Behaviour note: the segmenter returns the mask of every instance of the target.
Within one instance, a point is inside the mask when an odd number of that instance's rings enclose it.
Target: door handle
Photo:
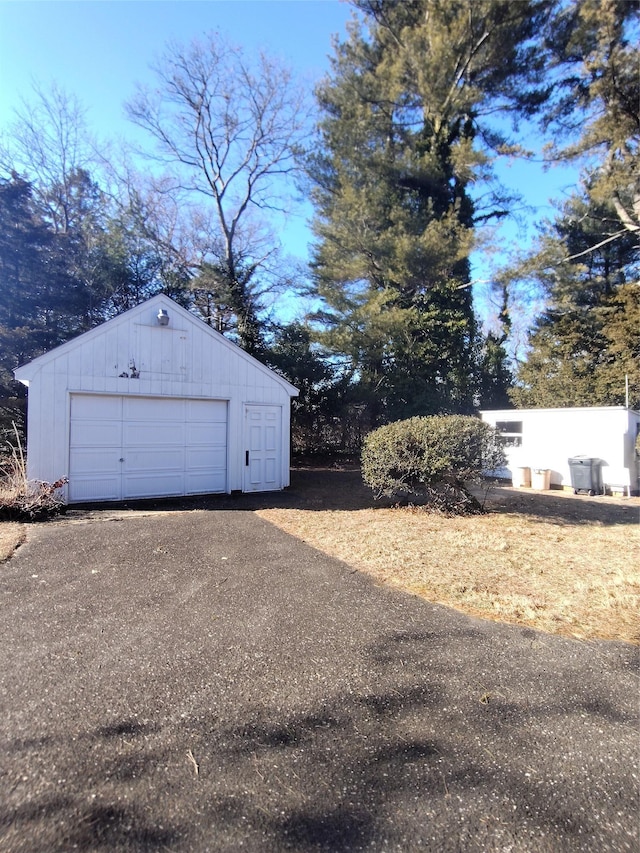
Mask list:
[[[248,449],[245,453],[245,465],[248,466],[249,466],[249,451]]]

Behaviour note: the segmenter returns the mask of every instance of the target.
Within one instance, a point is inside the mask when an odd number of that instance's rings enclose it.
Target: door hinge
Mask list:
[[[245,453],[245,465],[248,466],[249,466],[249,451],[248,449]]]

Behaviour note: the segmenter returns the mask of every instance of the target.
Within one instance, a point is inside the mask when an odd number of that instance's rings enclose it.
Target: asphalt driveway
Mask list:
[[[82,515],[30,528],[27,542],[0,570],[0,849],[4,851],[344,851],[638,851],[639,672],[637,648],[621,644],[576,642],[473,619],[395,591],[375,587],[366,577],[308,547],[246,510],[216,510]]]

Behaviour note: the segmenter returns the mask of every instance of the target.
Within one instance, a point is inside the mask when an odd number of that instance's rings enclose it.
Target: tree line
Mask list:
[[[24,390],[11,378],[14,367],[162,291],[281,373],[301,389],[294,411],[294,449],[301,453],[355,452],[370,429],[396,419],[439,413],[468,414],[482,407],[624,404],[640,407],[640,289],[638,284],[640,91],[637,58],[638,2],[615,0],[352,0],[355,14],[345,37],[335,43],[330,69],[310,100],[289,69],[266,55],[250,56],[218,35],[168,48],[155,67],[156,87],[138,90],[125,109],[143,141],[134,155],[92,140],[78,101],[57,89],[37,90],[4,131],[0,146],[0,414],[3,429],[24,415]],[[498,158],[535,156],[522,144],[519,122],[545,137],[548,162],[574,161],[582,165],[582,181],[540,231],[535,247],[493,275],[498,322],[485,329],[473,300],[471,258],[484,228],[511,216],[519,200],[495,179]],[[283,255],[277,233],[284,213],[300,194],[312,200],[314,241],[308,270]],[[513,317],[523,310],[522,293],[542,296],[545,305],[531,326],[526,351],[514,359],[511,345]],[[294,321],[283,322],[277,305],[295,295],[308,309]]]

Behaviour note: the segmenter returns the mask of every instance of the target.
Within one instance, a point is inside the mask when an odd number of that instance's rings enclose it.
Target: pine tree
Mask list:
[[[625,375],[629,381],[631,406],[640,406],[640,266],[637,242],[634,233],[627,231],[614,241],[606,241],[607,227],[617,227],[617,214],[613,205],[594,204],[587,193],[581,198],[574,198],[567,203],[557,221],[550,227],[538,256],[531,261],[531,265],[541,264],[534,274],[547,291],[547,307],[534,326],[530,338],[530,352],[518,371],[518,383],[511,393],[516,405],[531,407],[622,405],[625,401]]]
[[[545,112],[545,127],[556,135],[549,153],[552,158],[592,163],[588,190],[594,202],[615,209],[619,230],[640,234],[640,64],[638,50],[640,31],[640,4],[635,0],[573,0],[566,4],[560,4],[552,20],[548,38],[552,51],[552,67],[556,68],[557,83]]]
[[[0,431],[11,434],[11,421],[23,423],[25,390],[13,380],[13,369],[63,340],[67,316],[57,303],[57,294],[66,290],[69,283],[62,246],[44,220],[41,211],[34,201],[31,185],[15,175],[0,181]]]
[[[530,113],[546,94],[538,86],[542,60],[529,41],[548,14],[549,2],[506,3],[483,0],[471,4],[457,0],[364,0],[355,4],[365,16],[367,30],[353,24],[348,41],[337,46],[330,78],[317,90],[322,113],[319,152],[309,159],[316,213],[314,227],[317,238],[313,267],[322,308],[314,318],[323,327],[319,337],[327,350],[345,358],[345,373],[357,384],[368,405],[372,424],[417,413],[467,411],[473,408],[476,385],[478,337],[469,284],[469,260],[475,223],[481,214],[470,199],[470,183],[487,175],[490,159],[489,147],[506,143],[485,121],[484,112],[515,109]]]

